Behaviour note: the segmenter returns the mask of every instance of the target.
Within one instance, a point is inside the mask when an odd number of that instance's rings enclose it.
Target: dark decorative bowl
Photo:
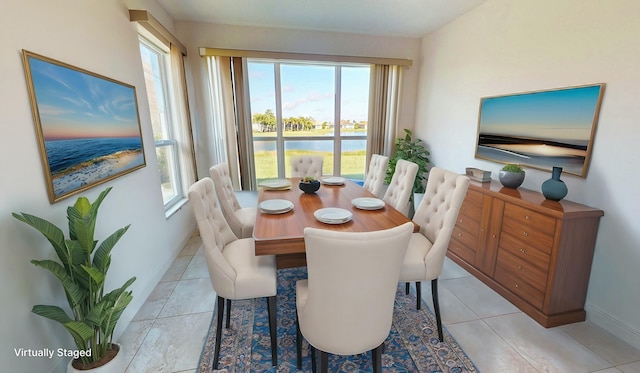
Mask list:
[[[306,182],[302,181],[299,182],[299,189],[308,194],[313,194],[318,190],[319,190],[321,184],[320,181],[316,180],[314,181],[310,181]]]
[[[519,187],[523,183],[525,176],[525,171],[518,173],[501,170],[499,172],[499,180],[505,187],[514,189]]]

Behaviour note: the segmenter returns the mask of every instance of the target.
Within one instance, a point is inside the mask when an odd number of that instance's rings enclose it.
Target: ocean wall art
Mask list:
[[[477,143],[475,157],[503,163],[514,163],[539,169],[551,171],[553,167],[562,167],[565,173],[586,177],[590,157],[601,103],[605,87],[604,83],[482,98],[480,102]]]
[[[37,54],[24,50],[22,54],[31,104],[47,185],[49,200],[53,203],[146,166],[142,140],[135,87]]]

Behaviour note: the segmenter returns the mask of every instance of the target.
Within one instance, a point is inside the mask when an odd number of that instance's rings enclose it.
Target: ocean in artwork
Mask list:
[[[129,169],[135,168],[144,164],[144,158],[141,138],[137,137],[129,138],[106,138],[51,140],[45,142],[47,157],[55,195],[60,196],[81,187],[123,172]]]

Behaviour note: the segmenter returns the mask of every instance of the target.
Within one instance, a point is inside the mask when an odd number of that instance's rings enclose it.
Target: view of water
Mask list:
[[[142,150],[142,145],[141,140],[138,136],[133,138],[106,138],[84,139],[74,139],[66,140],[46,141],[45,146],[51,173],[55,173],[84,162],[121,151],[130,150]]]
[[[333,141],[331,140],[323,141],[325,140],[304,140],[296,141],[289,140],[285,142],[286,151],[294,149],[299,150],[308,150],[326,152],[333,152]],[[350,140],[346,141],[342,141],[342,151],[358,151],[366,149],[366,140]],[[254,152],[265,151],[276,151],[276,141],[254,141]]]

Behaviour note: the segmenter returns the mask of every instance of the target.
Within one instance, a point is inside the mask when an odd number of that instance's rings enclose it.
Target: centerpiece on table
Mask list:
[[[299,189],[303,191],[304,193],[309,194],[313,194],[317,191],[319,190],[321,184],[319,180],[312,176],[305,176],[300,180],[299,185]]]

